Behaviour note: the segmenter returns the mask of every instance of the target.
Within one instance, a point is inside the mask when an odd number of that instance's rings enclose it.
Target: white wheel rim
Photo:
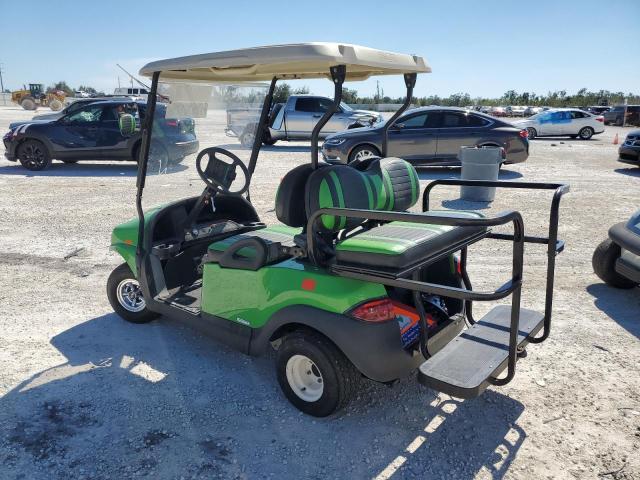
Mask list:
[[[244,142],[246,147],[248,148],[252,147],[255,140],[255,138],[254,134],[250,133],[248,133],[244,135]]]
[[[314,402],[319,400],[323,393],[323,380],[321,372],[312,360],[303,355],[294,355],[287,360],[286,369],[286,375],[289,386],[298,397],[307,402]]]
[[[146,305],[138,281],[134,279],[125,279],[120,282],[117,288],[117,298],[120,305],[126,310],[133,313],[137,313],[143,310]]]
[[[355,155],[355,159],[358,160],[363,160],[367,158],[372,157],[374,156],[373,152],[368,150],[361,150]]]

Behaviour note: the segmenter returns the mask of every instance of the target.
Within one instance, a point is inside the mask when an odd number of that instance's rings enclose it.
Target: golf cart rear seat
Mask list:
[[[486,227],[464,227],[394,221],[386,223],[362,222],[362,219],[339,216],[322,215],[318,224],[321,231],[333,233],[340,231],[348,232],[336,241],[334,268],[360,268],[370,270],[402,271],[445,253],[454,251],[485,236],[489,232]],[[404,160],[392,157],[372,160],[358,168],[341,165],[328,166],[315,170],[309,178],[306,188],[306,208],[308,216],[322,208],[343,208],[386,211],[404,211],[416,204],[419,194],[419,180],[415,168]],[[480,213],[468,211],[430,211],[431,215],[450,216],[475,219],[484,217]]]

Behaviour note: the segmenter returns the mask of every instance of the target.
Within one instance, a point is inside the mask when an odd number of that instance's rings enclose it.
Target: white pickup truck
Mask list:
[[[263,142],[271,146],[279,140],[309,140],[316,124],[333,103],[332,99],[326,97],[309,95],[291,95],[286,103],[279,103],[274,105],[271,111],[267,129],[263,134]],[[320,139],[343,130],[376,124],[383,121],[383,117],[377,112],[362,110],[355,110],[342,102],[339,107],[339,111],[334,114],[320,132]],[[227,109],[227,135],[238,137],[243,146],[249,148],[253,145],[256,126],[259,120],[260,109],[238,107]]]

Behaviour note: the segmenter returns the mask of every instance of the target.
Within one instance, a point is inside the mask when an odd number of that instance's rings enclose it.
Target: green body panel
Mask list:
[[[137,217],[118,225],[113,229],[111,237],[111,249],[120,254],[131,269],[135,276],[137,275],[136,268],[136,252],[139,221]],[[155,207],[145,212],[145,227],[148,226],[150,220],[159,212],[162,207]]]
[[[210,263],[205,265],[203,277],[202,300],[202,310],[207,313],[256,328],[262,327],[274,313],[285,307],[293,305],[307,305],[328,311],[341,314],[358,304],[370,299],[386,296],[386,291],[383,285],[339,277],[324,269],[319,268],[299,260],[291,259],[280,263],[262,268],[256,271],[222,268],[218,264]],[[307,289],[303,288],[303,281]]]

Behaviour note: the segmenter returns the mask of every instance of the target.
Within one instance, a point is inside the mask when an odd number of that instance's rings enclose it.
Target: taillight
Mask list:
[[[528,130],[524,129],[519,132],[519,136],[522,138],[528,138],[529,134],[528,135]]]
[[[168,126],[173,127],[177,127],[178,125],[178,121],[175,119],[168,119],[170,120],[166,120],[165,123]]]
[[[370,322],[381,322],[391,320],[396,317],[394,306],[390,299],[386,298],[384,299],[371,301],[363,304],[353,309],[350,313],[353,317]]]
[[[604,117],[602,116],[598,116],[594,118],[596,119],[595,120],[599,122],[604,122]]]

